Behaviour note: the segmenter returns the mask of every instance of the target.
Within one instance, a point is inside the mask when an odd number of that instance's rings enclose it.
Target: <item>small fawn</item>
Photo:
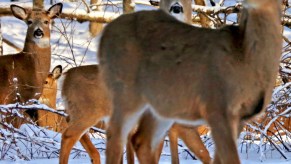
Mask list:
[[[39,99],[40,102],[47,105],[47,106],[51,108],[56,109],[56,103],[58,84],[57,86],[58,80],[62,74],[62,67],[63,66],[59,65],[55,67],[54,67],[51,73],[47,77],[43,86],[43,90],[41,95]],[[63,117],[53,113],[47,111],[39,110],[37,112],[37,116],[36,120],[38,125],[44,127],[48,127],[53,130],[58,132],[62,131],[65,127],[63,126],[66,126],[62,120],[64,120]]]

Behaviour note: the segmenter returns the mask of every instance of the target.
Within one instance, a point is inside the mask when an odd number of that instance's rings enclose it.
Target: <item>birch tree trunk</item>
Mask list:
[[[103,29],[103,25],[102,23],[98,23],[94,22],[91,21],[89,25],[89,30],[92,37],[94,37],[99,34],[102,30]],[[102,11],[103,9],[102,5],[101,7],[100,5],[102,1],[103,0],[91,0],[90,3],[91,5],[95,4],[96,7],[92,9],[94,10],[92,11]]]

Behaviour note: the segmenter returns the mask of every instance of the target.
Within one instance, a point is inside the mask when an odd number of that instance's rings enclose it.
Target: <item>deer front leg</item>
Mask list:
[[[233,116],[227,116],[226,114],[222,113],[217,113],[214,115],[210,115],[209,119],[208,117],[208,122],[211,128],[213,138],[215,142],[216,146],[215,157],[213,163],[216,164],[239,164],[240,162],[239,157],[237,151],[237,147],[236,142],[237,134],[239,127],[238,128],[239,123],[239,119],[238,119]]]

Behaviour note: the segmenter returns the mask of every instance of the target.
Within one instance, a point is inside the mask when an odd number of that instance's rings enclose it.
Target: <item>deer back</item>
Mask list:
[[[63,83],[62,92],[62,96],[66,103],[66,107],[69,118],[71,122],[78,121],[78,117],[83,117],[87,115],[87,114],[91,115],[95,115],[102,118],[108,116],[110,113],[109,102],[106,91],[102,85],[100,78],[95,73],[99,74],[99,69],[97,65],[89,65],[87,66],[82,66],[76,67],[71,69],[65,73],[65,78]],[[82,92],[81,92],[76,88],[82,88]]]

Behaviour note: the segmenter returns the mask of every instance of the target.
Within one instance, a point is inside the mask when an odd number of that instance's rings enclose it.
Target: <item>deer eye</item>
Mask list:
[[[44,84],[48,84],[48,81],[45,81]]]
[[[28,25],[31,25],[32,23],[31,19],[30,21],[29,19],[27,22]]]
[[[50,22],[46,20],[45,22],[44,20],[44,24],[48,24]]]

